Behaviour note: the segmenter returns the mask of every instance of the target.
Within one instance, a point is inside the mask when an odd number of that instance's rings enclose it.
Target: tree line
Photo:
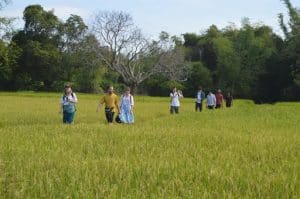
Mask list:
[[[79,15],[72,15],[65,21],[58,18],[52,10],[47,11],[40,5],[30,5],[25,8],[23,13],[24,27],[19,30],[14,30],[12,24],[14,19],[4,17],[0,17],[0,90],[14,91],[19,90],[52,91],[61,91],[65,82],[70,82],[77,91],[84,92],[101,92],[110,84],[121,90],[128,85],[136,92],[156,96],[162,96],[169,92],[170,88],[175,86],[185,91],[185,96],[194,96],[196,89],[200,84],[205,90],[220,89],[231,92],[236,97],[253,99],[258,103],[262,103],[300,99],[300,12],[287,0],[282,0],[289,12],[289,18],[285,20],[282,14],[278,14],[278,22],[285,36],[280,36],[273,31],[271,27],[258,23],[252,23],[246,17],[242,21],[242,25],[239,29],[235,24],[229,24],[224,30],[213,25],[200,34],[186,33],[176,37],[162,31],[157,39],[149,38],[136,26],[130,14],[123,12],[109,11],[96,13],[92,24],[88,26]],[[9,0],[0,0],[0,10],[4,9]]]

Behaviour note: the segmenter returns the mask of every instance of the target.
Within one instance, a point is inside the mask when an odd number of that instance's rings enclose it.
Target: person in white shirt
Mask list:
[[[183,95],[181,91],[179,90],[177,91],[176,87],[174,87],[172,92],[170,94],[171,102],[170,113],[172,114],[176,113],[177,115],[179,112],[180,103],[179,99],[184,97],[183,96]]]
[[[212,110],[213,109],[216,107],[216,98],[214,94],[210,91],[207,96],[207,108]]]
[[[73,92],[72,91],[71,86],[67,84],[64,88],[64,95],[61,97],[60,102],[60,106],[59,113],[62,114],[63,114],[63,123],[66,124],[71,124],[74,122],[74,118],[76,110],[76,104],[78,101],[76,94]]]

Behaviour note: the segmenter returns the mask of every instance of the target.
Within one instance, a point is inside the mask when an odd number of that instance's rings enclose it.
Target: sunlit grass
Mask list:
[[[78,94],[79,102],[74,126],[62,125],[58,109],[59,93],[25,93],[0,93],[0,198],[147,198],[299,198],[300,144],[300,103],[281,103],[274,105],[255,105],[250,101],[243,100],[235,101],[234,108],[214,111],[205,110],[201,113],[195,113],[193,99],[183,99],[179,115],[169,115],[169,98],[136,97],[135,125],[106,125],[103,112],[96,114],[95,109],[100,96],[94,95]]]

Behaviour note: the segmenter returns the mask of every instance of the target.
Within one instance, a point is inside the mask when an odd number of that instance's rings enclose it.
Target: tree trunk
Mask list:
[[[130,85],[131,93],[133,95],[137,94],[138,92],[138,84],[136,83],[134,83]]]

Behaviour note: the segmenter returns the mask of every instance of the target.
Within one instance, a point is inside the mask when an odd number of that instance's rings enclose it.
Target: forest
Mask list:
[[[28,5],[23,12],[24,28],[16,29],[13,25],[14,19],[0,16],[0,91],[62,91],[64,83],[69,82],[77,92],[92,93],[102,93],[107,86],[112,84],[120,92],[127,86],[131,87],[136,94],[155,96],[167,96],[171,88],[175,86],[183,91],[185,96],[193,98],[199,85],[206,91],[220,89],[224,92],[232,92],[235,98],[251,99],[258,103],[272,103],[280,101],[295,101],[300,100],[300,10],[292,5],[289,0],[282,0],[288,11],[288,16],[278,13],[278,21],[283,34],[276,33],[270,26],[260,23],[253,23],[247,18],[241,19],[241,27],[231,23],[226,27],[221,29],[212,24],[207,30],[200,33],[184,33],[180,35],[171,35],[163,30],[156,38],[148,38],[136,24],[130,14],[122,11],[110,11],[100,12],[96,14],[91,24],[86,24],[80,15],[71,15],[64,21],[58,18],[53,10],[46,10],[40,5]],[[0,12],[9,4],[9,0],[0,0]]]

